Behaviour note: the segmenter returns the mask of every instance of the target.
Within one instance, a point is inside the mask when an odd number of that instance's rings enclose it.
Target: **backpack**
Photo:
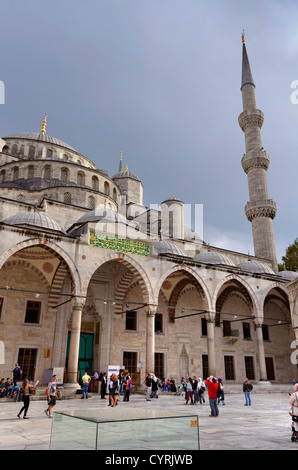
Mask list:
[[[250,392],[253,390],[253,385],[249,383],[246,385],[246,388],[249,393]]]

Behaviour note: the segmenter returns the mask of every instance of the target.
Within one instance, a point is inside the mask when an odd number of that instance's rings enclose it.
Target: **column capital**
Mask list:
[[[74,297],[73,310],[83,310],[86,301],[85,297]]]
[[[146,306],[145,309],[147,317],[149,317],[151,316],[155,317],[157,311],[158,305],[150,304]]]

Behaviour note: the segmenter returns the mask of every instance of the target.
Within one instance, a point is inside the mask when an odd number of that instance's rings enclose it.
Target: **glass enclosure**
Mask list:
[[[172,413],[160,410],[134,409],[118,409],[112,408],[108,410],[95,410],[56,412],[53,415],[50,450],[199,450],[199,435],[198,416]]]

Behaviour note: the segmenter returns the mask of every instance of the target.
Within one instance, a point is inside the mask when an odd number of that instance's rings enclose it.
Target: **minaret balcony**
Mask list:
[[[277,211],[277,206],[275,202],[271,199],[267,199],[269,200],[261,200],[253,202],[248,202],[245,207],[245,213],[247,218],[251,223],[253,219],[254,219],[258,217],[267,217],[273,219],[275,218]]]
[[[261,149],[258,151],[254,151],[244,155],[241,160],[242,166],[246,174],[252,169],[255,168],[259,168],[267,170],[269,166],[270,162],[270,160],[269,156],[266,151],[265,151]]]
[[[262,111],[257,109],[250,109],[252,110],[248,110],[244,111],[239,115],[238,120],[240,126],[244,133],[248,127],[258,127],[261,129],[262,126],[264,121],[264,115]]]

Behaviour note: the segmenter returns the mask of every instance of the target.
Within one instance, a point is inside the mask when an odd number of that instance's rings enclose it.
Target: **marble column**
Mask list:
[[[215,343],[215,320],[211,317],[207,319],[207,336],[208,358],[208,370],[209,376],[211,375],[216,376],[216,364]]]
[[[146,368],[145,372],[150,373],[154,373],[155,367],[155,321],[156,307],[150,306],[147,308],[146,319]]]
[[[77,375],[79,354],[80,336],[81,328],[81,324],[82,310],[85,303],[76,298],[73,308],[72,317],[72,323],[70,339],[69,354],[68,362],[67,379],[67,383],[77,385]]]
[[[264,344],[263,340],[262,325],[261,323],[257,323],[255,324],[256,328],[257,348],[258,359],[259,363],[259,367],[260,381],[267,381],[267,374],[265,358]]]

